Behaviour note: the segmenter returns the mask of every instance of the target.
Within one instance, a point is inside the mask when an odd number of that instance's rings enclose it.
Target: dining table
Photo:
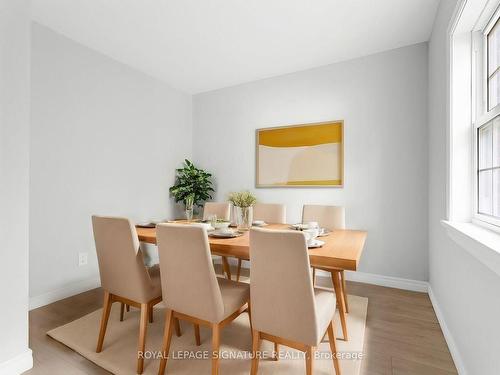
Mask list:
[[[367,232],[362,230],[336,229],[319,238],[325,243],[320,247],[308,249],[310,266],[330,273],[333,286],[335,292],[344,340],[348,341],[346,302],[344,298],[345,278],[340,277],[343,271],[356,271],[364,248]],[[229,238],[209,237],[210,250],[213,255],[219,255],[226,259],[230,257],[246,260],[250,260],[250,231],[243,231],[240,236]],[[139,240],[144,243],[156,244],[156,228],[136,227]],[[291,229],[290,225],[284,224],[268,224],[264,228],[278,230]],[[232,278],[227,261],[222,263],[229,278]],[[185,219],[175,223],[186,223]]]

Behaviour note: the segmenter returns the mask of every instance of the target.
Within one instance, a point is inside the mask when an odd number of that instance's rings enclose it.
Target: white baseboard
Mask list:
[[[424,281],[401,278],[381,275],[361,272],[357,271],[356,272],[346,271],[346,279],[352,281],[376,285],[400,289],[419,292],[428,292],[428,282]],[[317,270],[317,277],[330,277],[329,273],[321,270]],[[231,266],[237,266],[237,259],[228,258],[229,262]],[[221,262],[221,257],[216,257],[213,263],[220,264]],[[242,264],[242,268],[249,268],[249,263],[245,261]]]
[[[428,291],[429,297],[433,306],[436,315],[439,323],[447,344],[453,360],[456,367],[459,375],[468,375],[463,361],[458,350],[458,348],[448,327],[446,323],[445,319],[430,285],[429,284]]]
[[[0,375],[19,375],[33,367],[33,362],[32,351],[28,348],[27,350],[13,358],[4,362],[0,363]]]
[[[355,271],[357,272],[346,271],[346,279],[352,281],[371,284],[394,288],[412,291],[421,292],[428,292],[428,282],[424,281],[408,279],[396,277],[380,275],[368,273],[361,272]]]
[[[401,278],[381,275],[361,272],[357,271],[356,272],[346,271],[346,279],[352,281],[388,287],[412,291],[428,293],[428,282],[424,281]],[[329,273],[321,270],[317,270],[317,277],[330,277]],[[241,268],[249,268],[249,263],[244,261]],[[237,264],[236,260],[229,259],[229,261],[232,266]],[[221,260],[216,258],[214,263],[221,263]]]
[[[99,276],[87,279],[74,283],[72,283],[59,289],[33,297],[30,297],[29,305],[29,309],[31,310],[57,301],[98,287],[100,286],[100,280]]]
[[[420,292],[428,292],[428,282],[416,280],[394,277],[367,273],[356,271],[357,272],[346,271],[346,279],[350,281],[358,282],[406,290]],[[330,278],[330,275],[324,271],[317,270],[317,276]]]

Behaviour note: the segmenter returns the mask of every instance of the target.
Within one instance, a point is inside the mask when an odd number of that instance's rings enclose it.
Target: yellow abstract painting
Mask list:
[[[256,187],[263,187],[343,187],[343,121],[333,121],[310,124],[305,124],[271,128],[258,129],[256,133]]]

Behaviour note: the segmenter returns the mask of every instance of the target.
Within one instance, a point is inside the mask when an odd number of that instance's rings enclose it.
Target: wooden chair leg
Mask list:
[[[148,307],[149,323],[153,323],[154,319],[153,312],[153,306],[150,306]]]
[[[218,375],[219,360],[220,354],[219,349],[220,351],[220,328],[219,324],[213,324],[212,327],[212,375]]]
[[[180,326],[179,319],[177,318],[174,319],[174,323],[176,334],[176,336],[179,337],[182,335]]]
[[[252,334],[252,358],[251,371],[251,375],[256,375],[258,372],[259,360],[260,352],[259,354],[261,344],[261,340],[259,331],[254,330]]]
[[[339,360],[337,356],[336,340],[336,336],[334,323],[332,319],[327,329],[328,336],[330,345],[330,347],[332,354],[333,362],[335,370],[335,374],[337,375],[341,375]]]
[[[349,309],[348,302],[346,285],[345,272],[343,269],[341,272],[340,270],[340,274],[342,282],[342,290],[344,298],[345,310],[346,313],[349,313]]]
[[[120,306],[120,321],[123,321],[124,319],[124,313],[125,307],[124,303],[121,303]]]
[[[240,279],[241,270],[242,264],[242,260],[240,259],[238,259],[237,273],[236,277],[236,281],[239,281]]]
[[[334,287],[335,292],[337,301],[337,306],[338,306],[341,323],[343,334],[343,339],[348,342],[348,336],[346,318],[345,310],[344,297],[342,291],[341,283],[339,279],[339,271],[332,271],[331,276]]]
[[[231,273],[229,263],[227,257],[223,256],[222,257],[222,261],[224,270],[228,279],[231,280]]]
[[[111,309],[112,301],[112,296],[109,292],[105,291],[104,290],[104,295],[103,310],[101,320],[100,329],[97,346],[96,349],[96,353],[100,353],[102,351],[103,343],[106,331],[108,321]]]
[[[165,317],[165,326],[164,331],[163,342],[161,352],[161,358],[159,370],[158,375],[163,375],[166,368],[169,351],[173,330],[174,322],[175,318],[172,310],[167,310]]]
[[[199,346],[201,345],[200,333],[200,329],[199,324],[194,324],[194,330],[196,345]]]
[[[307,349],[305,357],[306,357],[306,375],[311,375],[313,374],[313,370],[314,356],[315,347],[309,346]]]
[[[127,304],[126,307],[126,311],[129,312],[130,312],[130,305]]]
[[[274,350],[275,354],[273,359],[276,361],[280,360],[279,359],[279,344],[275,342],[274,345]]]
[[[316,285],[316,268],[313,267],[313,271],[312,276],[313,287],[317,286]]]
[[[144,354],[146,337],[149,312],[149,304],[141,304],[140,321],[140,325],[138,345],[138,353],[137,370],[137,374],[142,374],[144,365]]]
[[[253,333],[252,319],[251,314],[251,304],[250,299],[247,304],[248,308],[247,306],[247,311],[249,318],[249,322],[250,324],[251,336]]]

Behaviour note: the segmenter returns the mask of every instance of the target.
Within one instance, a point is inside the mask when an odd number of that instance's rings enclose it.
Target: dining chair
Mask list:
[[[160,261],[161,279],[163,294],[169,297],[164,301],[168,310],[165,317],[165,324],[162,348],[162,357],[158,374],[163,375],[166,368],[172,333],[172,326],[175,318],[192,322],[195,326],[196,345],[200,345],[199,324],[211,327],[212,331],[212,374],[218,374],[221,329],[240,315],[244,310],[249,312],[250,298],[249,285],[226,279],[217,277],[212,263],[209,244],[206,229],[198,224],[185,225],[179,224],[157,224],[157,241]]]
[[[260,220],[266,223],[279,224],[286,224],[286,206],[282,204],[264,203],[256,203],[253,207],[253,221]],[[242,259],[238,259],[237,273],[236,280],[239,281],[241,272],[242,263]]]
[[[307,223],[313,221],[317,221],[320,227],[332,231],[336,229],[345,229],[345,208],[340,206],[309,205],[304,205],[303,208],[302,222]],[[345,302],[345,310],[348,314],[349,311],[344,270],[339,270],[338,272],[343,288],[343,298]],[[313,283],[315,286],[316,276],[316,268],[313,267]]]
[[[94,215],[92,219],[93,229],[101,281],[101,285],[104,291],[104,301],[96,352],[100,353],[103,349],[104,340],[112,304],[116,302],[121,302],[120,315],[120,320],[123,320],[123,314],[124,304],[140,308],[140,323],[138,347],[138,352],[144,352],[148,320],[152,323],[153,315],[153,306],[162,301],[160,277],[160,271],[158,266],[148,269],[144,264],[137,234],[135,227],[127,218],[98,216]],[[137,364],[137,373],[142,374],[144,366],[144,358],[138,355]],[[180,336],[180,328],[177,321],[176,331]]]
[[[314,353],[326,332],[328,336],[336,375],[340,375],[340,366],[337,356],[334,320],[336,302],[334,294],[326,290],[314,289],[310,275],[310,265],[307,244],[303,233],[295,231],[255,228],[250,231],[250,259],[252,264],[250,289],[251,297],[251,309],[253,337],[251,374],[258,374],[260,344],[263,339],[274,342],[277,360],[279,356],[279,345],[284,345],[305,352],[306,362],[306,374],[312,374]]]
[[[222,219],[226,221],[230,221],[231,217],[231,204],[228,202],[207,202],[204,204],[203,217],[203,221],[208,220],[214,215],[216,215],[218,219]],[[231,275],[230,266],[227,257],[222,256],[222,263],[224,271],[226,274],[228,279],[231,279]]]
[[[305,204],[302,210],[302,222],[305,224],[312,221],[316,221],[321,228],[332,231],[336,229],[345,229],[345,208],[340,206],[328,206],[312,204]],[[349,313],[349,301],[347,298],[347,290],[346,286],[345,273],[343,269],[335,270],[325,269],[324,271],[330,272],[334,286],[336,282],[341,283],[342,298],[337,298],[337,304],[342,304],[341,309],[348,313]],[[342,326],[342,330],[344,334],[344,339],[347,340],[347,325],[344,313],[341,314]],[[313,285],[316,285],[316,267],[313,267]]]
[[[303,205],[302,222],[307,223],[312,221],[316,221],[320,226],[329,230],[341,229],[345,229],[345,208],[340,206],[316,205]]]
[[[216,215],[218,219],[222,219],[228,221],[230,220],[231,204],[228,202],[206,202],[204,205],[203,216],[203,220],[209,220],[211,216]]]
[[[253,220],[261,220],[267,223],[282,224],[286,224],[286,207],[284,204],[262,203],[256,203],[253,207]]]

